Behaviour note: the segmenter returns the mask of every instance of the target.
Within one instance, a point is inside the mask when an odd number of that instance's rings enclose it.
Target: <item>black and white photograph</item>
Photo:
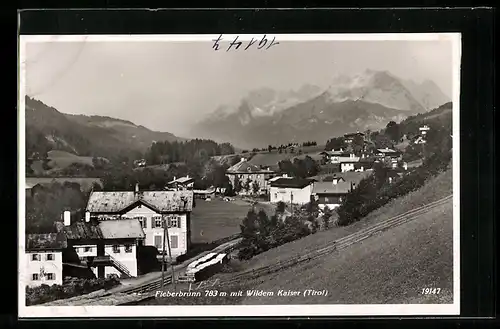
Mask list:
[[[133,317],[459,315],[460,307],[459,139],[459,112],[461,43],[460,33],[382,34],[21,35],[19,57],[19,269],[19,317]]]

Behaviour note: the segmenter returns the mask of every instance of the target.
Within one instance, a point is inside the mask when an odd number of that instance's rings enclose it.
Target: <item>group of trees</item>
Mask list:
[[[82,192],[78,183],[66,182],[62,183],[57,182],[50,184],[46,184],[33,190],[33,195],[27,195],[26,200],[26,233],[53,233],[57,232],[54,222],[61,221],[62,211],[69,210],[76,211],[82,219],[84,215],[84,211],[88,197],[88,193]]]
[[[245,180],[240,179],[238,176],[235,176],[233,184],[234,184],[234,186],[229,183],[229,188],[230,189],[226,190],[226,195],[231,196],[232,196],[241,192],[244,191],[249,194],[258,195],[261,187],[257,181],[254,181],[249,178]]]
[[[305,156],[304,159],[295,158],[292,163],[290,160],[283,160],[278,163],[281,172],[290,176],[295,177],[301,178],[305,178],[317,175],[319,173],[320,169],[319,165],[309,156]]]
[[[284,204],[276,208],[276,212],[270,218],[263,209],[257,212],[253,209],[250,209],[247,215],[243,220],[240,226],[242,240],[238,255],[241,260],[249,259],[256,255],[288,242],[290,242],[305,236],[311,234],[309,227],[306,222],[293,216],[285,218],[284,213]]]
[[[181,162],[187,163],[200,161],[204,162],[213,156],[235,154],[234,147],[228,143],[219,144],[211,140],[203,139],[194,139],[189,141],[179,142],[178,141],[170,142],[166,141],[153,143],[146,153],[144,157],[148,165],[167,164]]]
[[[261,208],[257,213],[254,208],[250,209],[247,215],[243,220],[240,226],[242,241],[241,246],[239,250],[238,257],[243,260],[249,259],[256,255],[281,245],[301,238],[308,235],[316,233],[320,229],[329,229],[333,212],[327,209],[321,213],[316,201],[312,200],[303,207],[297,208],[290,214],[286,214],[286,205],[282,202],[278,203],[274,214],[270,216]]]
[[[315,141],[307,141],[301,144],[303,145],[301,146],[305,147],[312,146],[316,146],[317,144],[317,142]]]

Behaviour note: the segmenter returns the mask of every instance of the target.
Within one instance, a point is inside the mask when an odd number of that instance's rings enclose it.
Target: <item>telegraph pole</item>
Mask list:
[[[166,242],[165,244],[166,234],[166,225],[164,215],[163,216],[162,220],[163,226],[163,242],[162,261],[162,276],[161,287],[163,291],[164,286],[165,276],[165,256],[166,252],[165,248]]]
[[[176,283],[174,273],[174,269],[172,257],[170,242],[168,230],[168,227],[166,222],[164,219],[164,229],[166,233],[167,243],[169,253],[171,268],[171,280],[174,287],[174,291],[176,291]],[[164,235],[164,240],[165,238],[165,233]]]

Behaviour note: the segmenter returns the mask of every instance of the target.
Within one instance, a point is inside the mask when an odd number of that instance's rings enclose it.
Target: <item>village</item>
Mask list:
[[[246,158],[244,152],[238,161],[227,169],[225,174],[233,189],[233,196],[228,196],[225,188],[211,186],[206,189],[195,189],[194,178],[189,176],[175,177],[163,189],[149,190],[140,189],[138,182],[131,191],[90,191],[83,218],[79,218],[76,212],[69,210],[63,211],[56,233],[26,234],[26,285],[33,288],[42,285],[60,285],[74,278],[106,278],[113,277],[119,280],[128,280],[130,285],[141,283],[141,277],[157,278],[171,269],[174,280],[181,282],[200,280],[194,272],[203,273],[212,265],[225,263],[232,257],[237,257],[237,245],[241,241],[239,229],[223,237],[219,243],[229,243],[229,247],[219,252],[193,252],[192,214],[197,202],[209,203],[213,202],[226,203],[243,202],[249,208],[258,204],[272,211],[281,203],[289,214],[312,203],[316,204],[320,213],[333,212],[342,205],[345,198],[364,179],[372,174],[376,165],[388,169],[386,184],[391,184],[405,175],[413,168],[421,165],[422,161],[403,162],[403,151],[387,148],[375,149],[370,147],[369,135],[361,132],[355,132],[342,136],[344,148],[324,150],[312,155],[319,169],[315,175],[308,177],[296,177],[284,172],[277,166],[262,165]],[[429,126],[420,127],[420,133],[410,142],[423,148]],[[174,271],[174,266],[185,262],[191,263],[183,271]],[[26,186],[27,199],[38,186]],[[298,145],[292,144],[286,148],[292,153]],[[144,160],[139,160],[139,165],[145,165]]]

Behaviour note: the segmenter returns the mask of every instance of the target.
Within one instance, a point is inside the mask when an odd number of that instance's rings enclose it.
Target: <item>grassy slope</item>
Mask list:
[[[452,201],[439,207],[411,222],[394,228],[354,245],[347,249],[260,279],[262,283],[254,285],[253,289],[261,289],[265,291],[277,291],[278,289],[303,291],[305,289],[328,290],[328,296],[301,297],[248,297],[243,300],[243,304],[280,304],[284,302],[296,304],[331,303],[348,304],[352,303],[381,304],[417,303],[451,303],[453,283]],[[420,293],[423,288],[435,288],[441,288],[441,294],[422,298]]]
[[[159,298],[142,304],[161,305],[175,304],[180,305],[195,305],[273,304],[292,303],[296,304],[325,303],[452,303],[452,272],[453,268],[452,235],[452,207],[451,202],[428,213],[413,221],[369,238],[340,252],[251,281],[247,281],[231,287],[222,286],[221,291],[232,291],[254,289],[276,292],[280,289],[302,291],[306,289],[329,290],[326,297],[257,297],[207,297]],[[247,262],[231,261],[239,271],[273,264],[279,259],[283,259],[317,249],[341,237],[399,214],[449,195],[452,191],[452,171],[448,170],[430,181],[420,189],[394,201],[373,212],[361,221],[347,227],[341,227],[318,233],[279,247],[259,255]],[[418,294],[425,287],[442,289],[438,296]],[[215,275],[210,281],[223,280],[233,275],[228,273]],[[177,287],[187,292],[187,287]],[[203,293],[209,287],[201,287]]]
[[[434,201],[435,201],[452,193],[452,170],[446,172],[441,174],[420,189],[409,194],[404,197],[392,201],[383,207],[374,211],[360,221],[348,226],[342,227],[336,227],[329,230],[320,232],[272,249],[238,265],[245,269],[251,269],[272,264],[279,260],[284,260],[305,252],[315,250],[349,234],[354,233],[365,227],[373,225],[389,218]]]

